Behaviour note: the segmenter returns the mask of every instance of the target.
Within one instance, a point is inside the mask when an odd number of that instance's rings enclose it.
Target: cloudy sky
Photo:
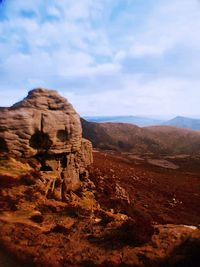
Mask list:
[[[200,0],[75,0],[3,0],[0,5],[0,106],[7,106],[12,104],[25,96],[31,88],[42,87],[55,89],[69,100],[81,115],[147,115],[172,116],[177,115],[200,116]]]

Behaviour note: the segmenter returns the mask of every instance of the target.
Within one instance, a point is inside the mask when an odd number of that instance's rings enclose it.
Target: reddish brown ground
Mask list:
[[[113,152],[96,152],[94,154],[94,162],[92,170],[93,174],[93,181],[97,187],[97,196],[100,203],[113,209],[118,203],[112,203],[112,193],[114,196],[114,185],[117,181],[128,193],[132,206],[137,209],[143,211],[151,216],[154,222],[159,223],[166,223],[181,224],[196,225],[200,224],[200,160],[197,158],[181,158],[175,157],[169,160],[181,168],[175,170],[163,168],[148,164],[146,160],[142,160],[132,159],[130,155],[121,154]],[[104,179],[98,179],[101,175]]]
[[[199,228],[200,220],[200,158],[184,157],[162,158],[163,162],[170,162],[178,166],[178,169],[169,169],[149,164],[148,160],[152,158],[154,163],[162,159],[146,155],[136,157],[130,154],[122,154],[114,152],[104,152],[94,151],[94,163],[91,167],[90,178],[83,181],[81,189],[76,192],[69,194],[69,201],[65,203],[45,196],[41,183],[39,173],[24,169],[28,173],[20,172],[24,164],[14,161],[9,164],[1,163],[0,182],[0,267],[19,267],[23,262],[25,267],[60,267],[103,266],[118,267],[126,266],[135,267],[200,267],[200,232]],[[183,225],[194,225],[198,227],[187,227]]]

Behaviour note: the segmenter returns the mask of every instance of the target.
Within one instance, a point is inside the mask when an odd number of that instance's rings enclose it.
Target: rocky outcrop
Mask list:
[[[92,147],[90,142],[82,138],[82,129],[79,116],[70,103],[66,99],[62,97],[54,90],[40,89],[31,90],[25,99],[9,108],[0,108],[0,150],[1,154],[5,154],[17,158],[35,159],[36,167],[41,173],[43,179],[47,185],[46,195],[50,192],[56,197],[65,199],[65,193],[71,190],[76,190],[80,184],[80,179],[87,175],[86,167],[92,162]]]

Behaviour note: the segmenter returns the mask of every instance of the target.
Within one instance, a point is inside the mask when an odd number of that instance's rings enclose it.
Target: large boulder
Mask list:
[[[64,197],[64,193],[70,190],[74,190],[78,188],[80,184],[80,178],[85,172],[87,167],[92,161],[92,148],[91,144],[88,140],[82,139],[82,129],[79,116],[70,103],[64,98],[59,95],[56,91],[38,88],[30,91],[25,99],[9,108],[0,108],[0,152],[15,158],[26,158],[28,159],[35,158],[38,164],[38,167],[44,179],[48,181],[54,192],[55,186],[55,182],[61,185],[59,189],[60,193],[56,194]]]

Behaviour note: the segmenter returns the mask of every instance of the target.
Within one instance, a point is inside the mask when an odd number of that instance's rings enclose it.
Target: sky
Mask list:
[[[2,0],[0,4],[0,106],[10,106],[26,96],[28,91],[34,88],[42,87],[56,90],[70,101],[81,116],[116,115],[131,115],[171,117],[178,115],[200,117],[200,0],[75,0]]]

